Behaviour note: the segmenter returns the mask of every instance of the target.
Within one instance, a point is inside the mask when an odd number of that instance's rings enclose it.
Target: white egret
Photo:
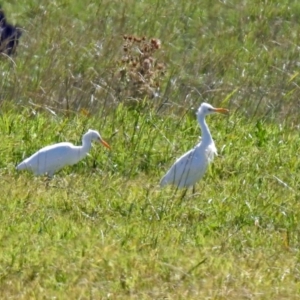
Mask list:
[[[98,131],[93,130],[89,129],[82,137],[82,146],[76,146],[71,143],[66,142],[58,143],[53,145],[47,146],[41,149],[37,152],[22,162],[17,166],[17,170],[30,170],[36,175],[41,175],[46,174],[50,177],[52,177],[54,173],[62,168],[67,165],[71,165],[75,164],[84,158],[87,154],[91,148],[91,144],[93,140],[97,140],[103,144],[106,147],[110,149],[110,147],[108,143],[104,141]]]
[[[201,179],[205,172],[209,163],[213,160],[214,156],[217,152],[215,145],[208,127],[205,120],[205,116],[209,114],[216,113],[228,113],[228,110],[224,108],[215,108],[209,104],[205,103],[202,103],[198,110],[197,114],[197,118],[201,128],[202,134],[202,138],[201,142],[192,149],[179,158],[160,181],[160,186],[162,187],[169,184],[173,184],[179,188],[187,188],[191,186],[194,186],[197,181]]]

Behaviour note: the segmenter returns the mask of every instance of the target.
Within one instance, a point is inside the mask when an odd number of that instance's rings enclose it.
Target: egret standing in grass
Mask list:
[[[205,116],[209,114],[216,113],[228,113],[228,110],[223,108],[215,108],[209,104],[205,103],[202,103],[198,110],[197,114],[197,118],[201,128],[202,134],[202,138],[201,142],[192,149],[179,158],[169,170],[163,178],[162,178],[160,183],[161,187],[170,184],[177,186],[177,188],[187,188],[191,186],[195,187],[194,186],[197,181],[201,179],[205,172],[209,163],[212,161],[217,152],[215,145],[208,127],[205,120]],[[186,194],[184,192],[183,196]]]
[[[41,175],[46,174],[51,178],[55,172],[59,170],[65,166],[75,164],[84,158],[87,154],[91,148],[91,144],[93,140],[97,140],[101,143],[106,147],[110,149],[110,147],[108,143],[104,141],[98,132],[90,129],[88,132],[83,135],[82,142],[82,146],[76,146],[71,143],[65,142],[60,143],[44,147],[34,154],[22,162],[17,166],[17,170],[30,170],[36,175]]]

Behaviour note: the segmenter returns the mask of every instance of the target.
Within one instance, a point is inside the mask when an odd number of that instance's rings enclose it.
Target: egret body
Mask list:
[[[180,157],[173,165],[166,174],[161,180],[160,183],[161,187],[170,184],[177,186],[179,188],[187,188],[191,186],[194,186],[197,181],[201,179],[205,172],[209,163],[212,161],[217,152],[215,145],[208,127],[205,120],[205,116],[209,114],[216,113],[227,113],[229,110],[222,108],[215,108],[209,104],[205,103],[202,103],[198,110],[197,114],[197,118],[202,132],[202,137],[201,142],[192,149]]]
[[[47,146],[41,149],[37,152],[22,162],[17,166],[17,170],[30,170],[36,175],[41,175],[46,174],[51,177],[59,170],[65,166],[75,164],[84,158],[87,154],[91,148],[91,144],[93,140],[97,140],[102,143],[106,147],[110,149],[109,144],[103,140],[98,131],[89,129],[88,132],[83,135],[82,142],[82,146],[76,146],[71,143],[66,142],[58,143],[53,145]]]

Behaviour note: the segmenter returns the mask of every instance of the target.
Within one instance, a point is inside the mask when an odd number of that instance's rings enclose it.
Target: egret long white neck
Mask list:
[[[201,139],[204,143],[208,143],[213,142],[212,137],[207,124],[206,125],[205,116],[201,114],[196,117],[198,117],[198,121],[200,125],[202,133],[202,137]]]
[[[83,137],[82,142],[82,146],[77,146],[79,150],[79,153],[80,159],[84,158],[90,150],[91,148],[91,140],[88,138]]]

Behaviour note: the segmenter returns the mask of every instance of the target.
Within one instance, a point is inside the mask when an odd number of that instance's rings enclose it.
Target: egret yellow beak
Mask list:
[[[111,149],[110,145],[105,141],[103,139],[99,139],[99,142],[103,144],[106,148]]]
[[[219,113],[226,114],[230,111],[228,109],[222,108],[214,108],[213,111]]]

